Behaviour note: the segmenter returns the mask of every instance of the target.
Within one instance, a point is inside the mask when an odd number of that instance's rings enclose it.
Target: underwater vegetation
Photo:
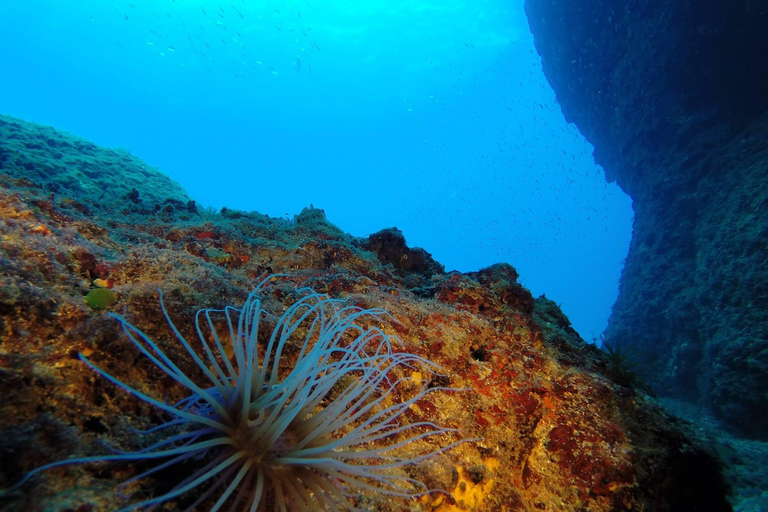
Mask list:
[[[85,297],[85,300],[88,305],[94,309],[99,310],[107,310],[117,299],[117,294],[109,288],[95,288],[88,293]]]
[[[80,355],[81,360],[105,379],[165,413],[167,421],[142,433],[158,440],[142,450],[128,452],[112,448],[112,454],[69,459],[42,466],[27,474],[17,488],[41,471],[68,464],[116,461],[158,461],[155,465],[123,483],[120,489],[173,466],[180,479],[168,492],[129,504],[120,510],[143,510],[182,498],[186,511],[203,504],[214,512],[226,506],[225,510],[352,510],[363,493],[413,498],[433,491],[409,473],[407,468],[467,440],[445,443],[436,448],[419,449],[414,442],[456,431],[425,421],[408,423],[402,414],[428,394],[450,389],[431,385],[429,376],[436,376],[437,365],[417,355],[396,351],[397,338],[374,326],[365,328],[359,324],[377,320],[394,321],[384,309],[363,309],[306,288],[295,289],[295,301],[278,318],[263,306],[267,277],[249,295],[242,308],[202,309],[195,314],[195,328],[200,342],[197,348],[184,338],[169,317],[160,294],[160,305],[168,324],[191,359],[192,371],[186,371],[150,338],[118,314],[108,314],[120,322],[126,335],[145,357],[190,393],[176,404],[156,399],[128,385]],[[271,332],[262,328],[262,324],[272,324]]]

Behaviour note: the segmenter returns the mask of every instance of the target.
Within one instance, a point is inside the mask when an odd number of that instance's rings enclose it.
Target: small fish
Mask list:
[[[149,29],[150,32],[155,35],[162,38],[162,35],[151,29]]]
[[[207,14],[205,10],[202,6],[199,6],[204,15],[208,16],[207,15]]]

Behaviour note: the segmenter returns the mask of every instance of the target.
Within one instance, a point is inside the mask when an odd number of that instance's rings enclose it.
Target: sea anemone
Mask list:
[[[434,491],[408,473],[407,468],[464,441],[460,440],[426,448],[416,441],[456,431],[427,421],[407,423],[403,413],[428,394],[449,389],[430,385],[428,379],[414,381],[411,375],[436,376],[437,366],[422,357],[394,349],[400,340],[377,327],[362,327],[376,320],[395,321],[383,309],[363,309],[305,288],[295,290],[296,301],[278,317],[262,308],[267,279],[251,293],[241,308],[203,309],[195,314],[195,328],[201,345],[195,349],[172,323],[160,294],[160,307],[171,329],[192,359],[194,371],[185,373],[154,341],[120,315],[112,314],[139,351],[190,393],[186,398],[174,404],[149,396],[106,372],[81,354],[80,358],[103,378],[167,414],[170,419],[144,433],[161,434],[161,440],[139,451],[127,452],[114,449],[112,454],[59,461],[33,470],[17,486],[41,471],[66,464],[96,462],[158,460],[158,464],[125,482],[122,487],[181,463],[189,475],[164,494],[132,504],[121,510],[143,510],[190,494],[188,511],[205,502],[213,512],[227,505],[227,510],[353,510],[363,494],[382,494],[410,499]],[[270,336],[258,335],[262,323],[274,323]],[[196,383],[189,373],[200,375]]]

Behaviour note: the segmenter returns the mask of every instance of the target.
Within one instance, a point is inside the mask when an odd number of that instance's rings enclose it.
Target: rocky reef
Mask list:
[[[514,267],[503,263],[472,273],[447,272],[425,250],[408,247],[402,233],[391,228],[361,239],[349,236],[328,221],[321,210],[309,207],[289,221],[252,212],[202,209],[177,184],[126,152],[100,148],[71,135],[8,117],[0,117],[0,487],[0,511],[108,511],[127,505],[119,484],[148,469],[140,464],[112,463],[67,465],[48,470],[15,490],[10,487],[32,469],[61,459],[106,453],[105,443],[135,450],[145,443],[138,431],[166,421],[162,413],[92,372],[78,357],[81,353],[113,375],[160,400],[179,401],[184,390],[142,357],[107,312],[117,312],[146,333],[165,351],[183,360],[184,354],[158,307],[158,290],[162,290],[165,307],[182,335],[195,340],[194,312],[201,307],[239,306],[257,283],[273,274],[282,273],[273,301],[287,300],[293,288],[303,285],[364,308],[384,308],[397,320],[382,327],[402,340],[402,349],[440,364],[442,375],[434,385],[456,389],[416,403],[408,410],[409,421],[427,421],[458,429],[458,438],[473,439],[413,467],[413,476],[442,492],[414,499],[366,497],[368,510],[500,511],[730,510],[718,462],[701,447],[686,424],[670,416],[645,391],[613,379],[609,359],[579,338],[557,306],[546,298],[535,299],[520,283]],[[167,473],[147,477],[130,489],[145,497],[168,487]],[[419,439],[432,450],[452,439]],[[167,505],[164,510],[184,510],[184,502]]]
[[[633,238],[606,337],[610,343],[634,347],[644,358],[655,388],[663,394],[707,406],[734,431],[755,439],[768,440],[768,244],[768,58],[768,2],[711,0],[700,2],[665,0],[637,2],[526,0],[526,9],[545,73],[568,121],[575,123],[594,147],[595,159],[633,200],[635,215]]]
[[[752,463],[754,452],[765,458],[768,433],[768,249],[768,59],[768,2],[711,0],[700,2],[661,0],[637,2],[526,0],[525,6],[546,77],[551,84],[567,120],[574,123],[594,146],[595,159],[632,199],[635,212],[634,230],[617,300],[605,334],[609,344],[630,349],[643,364],[648,382],[682,414],[686,413],[720,440],[713,443],[730,464],[728,472],[745,510],[761,510],[768,506],[768,476],[763,463]]]

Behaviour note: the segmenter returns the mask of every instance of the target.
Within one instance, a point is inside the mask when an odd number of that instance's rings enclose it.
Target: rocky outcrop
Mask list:
[[[121,483],[148,470],[147,464],[104,463],[61,466],[37,475],[20,488],[10,489],[26,472],[49,462],[105,453],[104,443],[134,451],[159,439],[139,434],[169,419],[166,415],[97,375],[78,357],[80,353],[117,378],[159,400],[182,401],[185,389],[162,372],[129,341],[110,312],[118,313],[144,332],[186,372],[196,367],[169,327],[158,305],[158,290],[162,289],[165,309],[185,339],[198,343],[193,312],[202,307],[240,306],[250,291],[269,274],[286,274],[270,283],[270,303],[278,311],[289,303],[297,287],[308,286],[360,308],[385,308],[395,319],[380,326],[402,342],[394,347],[429,359],[441,366],[440,375],[432,375],[429,385],[439,389],[409,406],[402,421],[429,422],[456,428],[457,432],[417,440],[416,453],[438,450],[462,438],[468,441],[408,468],[408,474],[438,491],[417,500],[367,495],[359,499],[367,510],[452,512],[458,510],[493,511],[729,510],[717,461],[700,448],[647,394],[612,380],[605,354],[580,340],[556,305],[547,299],[534,300],[511,265],[502,264],[468,274],[448,273],[424,251],[408,248],[401,233],[390,229],[362,240],[351,237],[329,223],[319,209],[306,209],[293,221],[233,210],[195,212],[188,208],[150,208],[125,198],[124,191],[134,189],[140,198],[151,196],[146,184],[169,183],[164,192],[183,205],[186,198],[168,179],[142,165],[147,179],[135,180],[131,169],[103,194],[98,216],[83,207],[78,188],[59,188],[53,197],[47,183],[61,181],[69,166],[51,165],[37,177],[26,174],[49,160],[48,152],[59,151],[75,162],[78,149],[61,150],[62,140],[36,126],[8,119],[30,140],[48,134],[33,157],[21,145],[6,154],[5,162],[28,161],[28,166],[2,165],[0,178],[0,510],[76,511],[113,510],[129,504],[123,494],[133,492],[139,499],[166,492],[209,460],[191,460],[122,488]],[[191,491],[187,500],[163,505],[165,510],[183,510],[201,494]],[[86,300],[92,289],[110,289],[109,301]],[[393,375],[393,380],[423,380],[414,367],[413,374]],[[285,349],[286,364],[298,356],[298,346]],[[391,400],[406,399],[407,387]],[[159,195],[151,202],[172,205]],[[212,496],[200,508],[210,508]]]
[[[575,123],[595,148],[595,159],[634,201],[635,219],[633,237],[606,337],[612,345],[631,346],[643,356],[656,391],[710,406],[718,417],[743,434],[768,439],[768,247],[768,1],[707,0],[702,2],[663,0],[640,2],[526,0],[526,9],[545,73],[568,121]]]

